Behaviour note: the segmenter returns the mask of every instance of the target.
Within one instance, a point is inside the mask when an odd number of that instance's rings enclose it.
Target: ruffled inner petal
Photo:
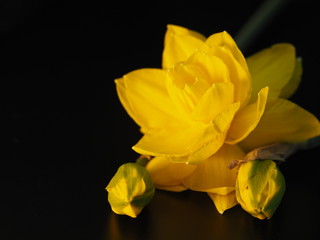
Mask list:
[[[191,118],[196,121],[200,121],[206,123],[212,122],[219,113],[224,111],[229,105],[233,104],[234,98],[234,88],[232,83],[228,82],[219,82],[212,85],[206,92],[196,106],[191,114]]]
[[[231,82],[230,77],[229,70],[227,66],[222,59],[218,58],[218,57],[202,51],[196,51],[188,60],[188,62],[202,69],[206,79],[210,85],[217,82]]]
[[[162,65],[163,69],[167,69],[173,67],[177,62],[184,61],[190,56],[199,48],[203,45],[206,38],[201,34],[183,27],[169,24],[165,35],[164,46]]]
[[[251,93],[251,80],[250,75],[247,64],[241,52],[236,45],[234,41],[231,37],[227,32],[223,32],[214,34],[209,37],[206,42],[206,46],[201,50],[215,56],[222,60],[228,68],[231,81],[235,87],[235,101],[240,101],[241,107],[246,105],[250,99]]]
[[[218,46],[224,48],[228,48],[231,52],[236,61],[241,65],[246,72],[248,72],[248,68],[247,65],[246,60],[243,55],[241,51],[240,51],[232,37],[225,31],[211,35],[207,40],[206,43],[207,44],[212,47]]]
[[[240,103],[235,103],[228,106],[225,110],[218,114],[212,122],[211,127],[207,129],[207,130],[198,140],[194,145],[195,149],[186,159],[186,162],[190,164],[198,164],[211,156],[211,155],[216,153],[221,147],[225,141],[226,135],[233,119],[240,106]],[[173,159],[173,161],[179,161],[183,159]]]
[[[168,92],[173,102],[178,110],[183,114],[189,116],[198,102],[206,91],[210,86],[210,85],[206,79],[206,75],[201,68],[195,65],[191,64],[187,62],[183,62],[175,65],[176,66],[168,71],[168,78],[166,83]]]

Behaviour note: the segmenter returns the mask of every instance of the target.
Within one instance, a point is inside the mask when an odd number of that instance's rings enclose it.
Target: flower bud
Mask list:
[[[155,190],[151,177],[146,168],[136,163],[126,163],[121,165],[114,176],[111,180],[106,188],[108,192],[108,200],[110,204],[112,209],[116,214],[127,215],[131,217],[136,218],[145,206],[149,203],[152,198],[154,194]]]
[[[282,174],[278,168],[275,162],[271,160],[256,160],[251,162],[242,163],[240,166],[236,183],[236,197],[242,208],[253,216],[260,219],[270,219],[274,213],[281,201],[285,191],[285,180]]]

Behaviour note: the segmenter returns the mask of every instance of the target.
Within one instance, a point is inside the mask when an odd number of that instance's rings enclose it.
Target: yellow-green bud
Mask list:
[[[125,163],[119,167],[116,173],[109,183],[106,189],[108,192],[108,200],[110,205],[112,209],[115,213],[123,215],[127,215],[131,217],[136,218],[145,206],[149,203],[152,198],[154,194],[155,190],[151,177],[146,168],[136,163]]]
[[[275,162],[271,160],[257,160],[243,163],[240,166],[236,183],[236,197],[242,208],[253,216],[260,219],[270,219],[276,210],[280,203],[284,194],[285,190],[285,180],[282,174],[278,168]]]

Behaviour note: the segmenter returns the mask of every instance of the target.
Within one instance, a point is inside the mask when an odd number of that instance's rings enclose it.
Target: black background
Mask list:
[[[318,236],[319,221],[319,148],[297,153],[280,166],[287,183],[286,193],[277,211],[271,220],[261,221],[252,217],[238,206],[220,215],[206,194],[193,192],[173,193],[158,190],[151,202],[136,219],[113,214],[107,201],[106,185],[122,163],[136,160],[137,154],[130,149],[140,138],[139,129],[122,108],[115,91],[114,79],[132,70],[147,67],[161,67],[161,58],[164,34],[168,23],[180,25],[200,32],[207,36],[219,31],[226,30],[234,37],[258,8],[263,1],[218,1],[204,2],[200,1],[142,2],[103,1],[1,0],[0,5],[0,45],[1,119],[0,212],[0,240],[19,239],[86,239],[90,240],[111,239],[297,239],[305,238],[314,239]],[[284,6],[247,48],[242,49],[245,56],[279,42],[290,42],[296,46],[297,54],[303,58],[304,70],[302,84],[292,100],[320,118],[319,73],[319,12],[314,1],[297,1],[286,1]]]

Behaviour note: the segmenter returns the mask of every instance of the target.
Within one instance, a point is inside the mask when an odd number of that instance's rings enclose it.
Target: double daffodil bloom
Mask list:
[[[216,33],[207,38],[198,33],[176,25],[168,25],[163,54],[162,69],[151,68],[135,70],[116,80],[117,93],[123,106],[135,122],[141,127],[142,137],[133,148],[139,154],[153,156],[152,160],[146,166],[157,188],[172,191],[181,191],[189,189],[208,193],[220,213],[238,204],[235,194],[235,186],[238,168],[229,170],[228,165],[234,159],[243,159],[246,153],[258,147],[278,142],[294,142],[303,141],[320,134],[319,120],[312,114],[286,99],[292,95],[298,86],[302,72],[301,62],[296,58],[294,46],[286,43],[277,44],[245,59],[232,38],[227,32]]]

